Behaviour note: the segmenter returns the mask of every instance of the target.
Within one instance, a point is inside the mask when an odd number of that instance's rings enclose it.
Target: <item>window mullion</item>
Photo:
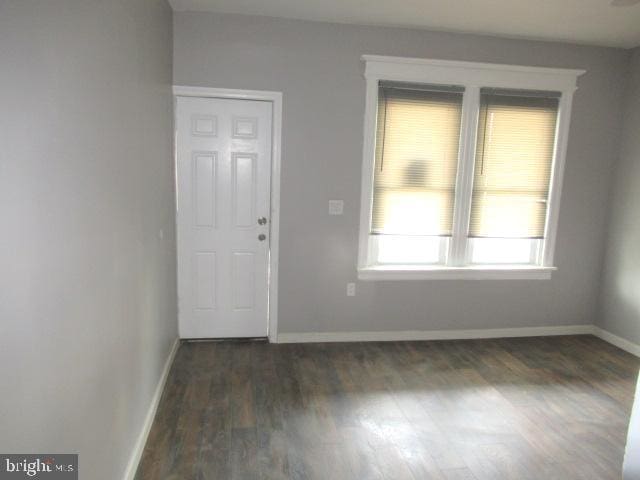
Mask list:
[[[447,264],[451,266],[461,266],[467,264],[468,232],[471,206],[475,157],[475,151],[480,99],[480,88],[476,86],[468,86],[465,90],[463,101],[460,147],[456,184],[453,223],[453,230]]]

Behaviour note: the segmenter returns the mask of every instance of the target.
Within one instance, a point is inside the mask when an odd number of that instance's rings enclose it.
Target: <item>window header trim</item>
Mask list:
[[[429,83],[447,85],[472,85],[480,87],[567,92],[576,90],[577,77],[587,72],[585,70],[526,66],[516,65],[471,62],[371,55],[364,55],[360,58],[366,62],[365,75],[366,79],[386,80],[398,82],[406,82]]]

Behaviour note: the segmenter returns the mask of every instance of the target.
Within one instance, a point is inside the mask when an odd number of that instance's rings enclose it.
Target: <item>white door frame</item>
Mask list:
[[[268,337],[270,342],[277,343],[278,337],[277,321],[278,305],[278,280],[279,246],[280,179],[281,165],[282,99],[282,92],[199,87],[174,85],[173,89],[174,103],[174,126],[176,125],[175,114],[176,97],[195,97],[271,101],[273,106],[272,134],[271,171],[270,216],[270,225],[268,295]],[[177,150],[174,143],[174,167],[177,173]],[[176,180],[176,199],[177,197],[177,178]],[[177,201],[176,203],[176,219],[177,215]],[[177,134],[174,127],[174,135]]]

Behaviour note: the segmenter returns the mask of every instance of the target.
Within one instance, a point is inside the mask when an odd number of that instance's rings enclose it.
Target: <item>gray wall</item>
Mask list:
[[[613,181],[608,240],[602,294],[602,311],[598,323],[603,328],[632,342],[640,343],[640,48],[636,48],[633,52],[628,80],[628,85],[620,157]]]
[[[308,332],[491,328],[594,323],[596,316],[610,173],[618,155],[619,128],[628,51],[404,29],[329,24],[259,17],[177,12],[174,16],[174,83],[187,85],[283,91],[284,98],[279,319],[280,332]],[[345,297],[346,283],[356,279],[356,264],[365,83],[361,53],[587,69],[575,97],[556,254],[558,270],[550,281],[466,281],[358,282],[356,297]],[[345,199],[345,216],[327,216],[328,199]]]
[[[175,246],[171,141],[172,13],[164,0],[0,0],[0,221],[0,452],[79,452],[82,479],[111,480],[121,478],[176,333]]]

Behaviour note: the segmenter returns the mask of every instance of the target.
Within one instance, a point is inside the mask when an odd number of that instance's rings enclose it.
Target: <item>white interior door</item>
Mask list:
[[[264,337],[268,330],[268,271],[272,118],[272,103],[265,101],[187,97],[177,97],[177,213],[179,320],[180,336],[184,338]]]

